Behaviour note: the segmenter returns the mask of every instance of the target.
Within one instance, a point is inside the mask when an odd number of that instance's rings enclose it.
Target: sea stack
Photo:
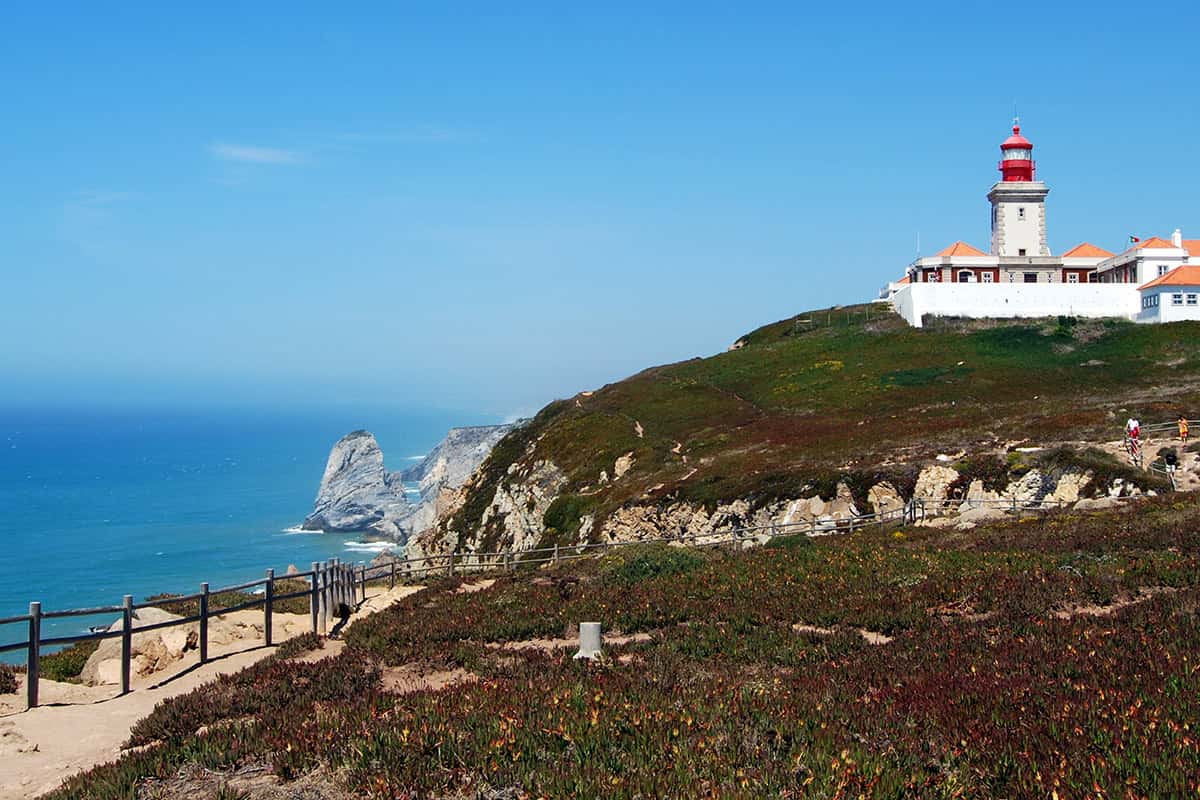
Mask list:
[[[385,470],[382,452],[373,434],[364,430],[357,430],[343,437],[332,448],[312,512],[302,524],[304,530],[335,532],[363,532],[404,540],[404,532],[396,522],[409,511],[400,474]]]

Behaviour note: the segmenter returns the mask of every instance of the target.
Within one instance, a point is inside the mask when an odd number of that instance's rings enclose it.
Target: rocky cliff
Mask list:
[[[423,532],[435,523],[438,510],[451,502],[455,490],[462,486],[504,436],[522,423],[518,422],[504,425],[459,427],[451,429],[443,440],[418,464],[402,472],[401,477],[406,483],[417,483],[421,501],[412,505],[401,521],[404,528],[412,532]]]
[[[401,472],[386,471],[381,449],[373,435],[366,431],[355,431],[339,440],[331,451],[312,512],[302,525],[305,530],[336,532],[363,532],[404,542],[413,534],[424,530],[433,524],[439,511],[452,501],[454,493],[480,465],[498,441],[521,423],[503,425],[464,427],[450,430],[445,439],[416,466]],[[406,482],[419,484],[420,502],[409,503],[403,487]]]
[[[866,515],[897,511],[918,500],[922,519],[918,524],[972,528],[980,521],[1018,510],[1077,506],[1081,508],[1101,507],[1118,498],[1151,494],[1166,487],[1159,478],[1123,465],[1099,449],[1074,451],[1064,447],[1017,454],[986,453],[954,461],[893,469],[894,478],[884,479],[885,473],[844,473],[827,485],[810,484],[794,496],[766,500],[743,498],[710,506],[693,502],[643,500],[625,505],[606,514],[598,513],[597,494],[580,496],[562,491],[568,482],[562,470],[546,459],[514,464],[500,480],[476,527],[461,527],[463,502],[486,473],[477,473],[458,495],[460,503],[443,514],[437,525],[408,543],[410,559],[454,552],[522,551],[557,544],[569,546],[591,542],[629,542],[661,537],[719,537],[738,527],[778,533],[794,530],[816,535],[844,530],[849,522]],[[1187,459],[1188,471],[1200,469],[1200,457]]]
[[[405,532],[398,522],[410,511],[400,473],[386,471],[382,452],[374,436],[364,429],[347,434],[333,446],[320,484],[312,513],[304,520],[302,527],[306,530],[332,532],[365,532],[377,535],[402,539]]]

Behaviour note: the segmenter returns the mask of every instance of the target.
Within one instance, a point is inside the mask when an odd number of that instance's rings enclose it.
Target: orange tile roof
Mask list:
[[[1139,291],[1158,286],[1200,286],[1200,266],[1196,265],[1178,267],[1165,274],[1139,287]]]
[[[1172,242],[1155,236],[1148,239],[1133,243],[1129,249],[1143,249],[1147,248],[1154,249],[1174,248],[1175,246]]]
[[[898,281],[896,283],[901,285],[911,283],[911,277],[907,275]]]
[[[1086,242],[1084,242],[1062,254],[1062,258],[1076,257],[1081,258],[1085,257],[1092,258],[1108,258],[1115,254]]]
[[[936,254],[938,257],[959,256],[986,256],[987,254],[980,250],[962,241],[958,241]]]
[[[1200,257],[1200,240],[1183,240],[1182,245],[1191,257]]]

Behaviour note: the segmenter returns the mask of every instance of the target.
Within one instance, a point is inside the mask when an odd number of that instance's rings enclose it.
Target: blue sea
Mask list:
[[[365,427],[377,435],[389,469],[403,469],[438,443],[450,426],[490,421],[438,413],[333,410],[328,412],[232,411],[55,411],[0,412],[0,618],[27,613],[29,601],[40,601],[44,610],[120,604],[125,593],[138,600],[161,592],[192,593],[206,580],[213,588],[261,578],[268,566],[281,576],[292,563],[303,572],[314,562],[337,556],[349,561],[370,560],[378,548],[351,535],[299,533],[294,530],[310,510],[332,443],[351,430]],[[47,635],[73,634],[105,619],[46,621]],[[0,626],[0,644],[24,639],[25,631],[18,625]]]

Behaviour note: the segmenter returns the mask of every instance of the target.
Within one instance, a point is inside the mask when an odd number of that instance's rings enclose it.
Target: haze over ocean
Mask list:
[[[29,601],[41,601],[45,610],[118,604],[127,592],[138,600],[159,592],[191,593],[205,580],[215,587],[259,578],[269,566],[281,575],[290,563],[304,571],[312,561],[335,557],[368,561],[374,553],[346,547],[353,535],[285,533],[310,511],[331,444],[353,428],[366,427],[378,435],[389,469],[401,469],[434,446],[453,425],[493,422],[448,412],[316,411],[17,411],[0,409],[0,547],[0,617],[26,613]],[[102,620],[64,620],[47,629],[65,634]],[[22,638],[24,631],[6,626],[0,629],[0,642]]]

